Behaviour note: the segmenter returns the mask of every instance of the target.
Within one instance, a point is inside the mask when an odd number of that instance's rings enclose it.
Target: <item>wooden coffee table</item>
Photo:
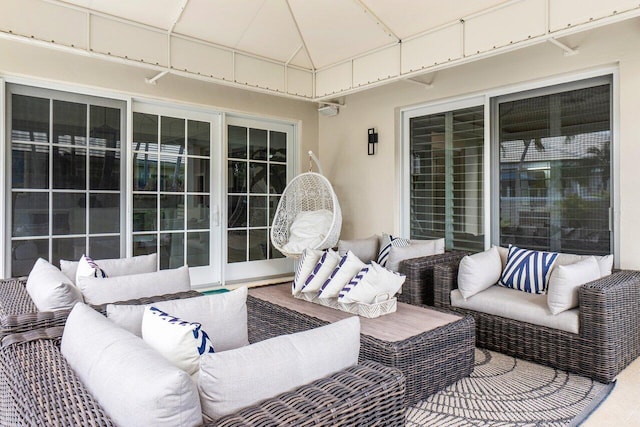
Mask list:
[[[373,319],[361,318],[361,341],[360,360],[371,360],[400,369],[406,377],[406,404],[411,405],[471,374],[474,365],[475,327],[473,318],[424,307],[398,303],[396,312]],[[295,298],[291,294],[291,284],[284,284],[250,289],[247,303],[250,327],[249,334],[250,343],[260,335],[262,339],[310,329],[353,316],[354,315]]]

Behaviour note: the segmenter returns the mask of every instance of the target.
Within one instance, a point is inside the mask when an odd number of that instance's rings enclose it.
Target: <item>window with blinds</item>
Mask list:
[[[480,251],[484,249],[483,210],[483,157],[484,135],[484,105],[410,118],[410,237],[416,239],[445,238],[447,249],[464,249]]]
[[[611,84],[604,84],[595,86],[503,102],[497,98],[497,133],[499,157],[499,179],[500,245],[513,244],[527,248],[589,254],[608,254],[612,251],[610,226],[611,182]]]

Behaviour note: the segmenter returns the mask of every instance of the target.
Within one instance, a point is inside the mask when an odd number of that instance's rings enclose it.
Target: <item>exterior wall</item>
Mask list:
[[[438,72],[424,77],[425,81],[433,80],[433,88],[426,89],[410,82],[401,82],[348,96],[344,100],[346,104],[335,117],[320,117],[319,128],[320,154],[328,177],[334,185],[343,211],[343,238],[356,238],[382,232],[399,232],[401,223],[400,212],[400,112],[401,108],[493,92],[506,88],[529,84],[535,85],[548,80],[594,70],[616,67],[618,71],[617,92],[614,96],[614,105],[619,125],[616,151],[620,162],[616,167],[619,210],[616,214],[619,222],[615,243],[619,248],[616,264],[623,268],[640,269],[640,246],[636,245],[640,238],[640,198],[637,191],[640,179],[636,169],[640,159],[640,144],[636,141],[640,131],[640,103],[640,52],[637,48],[640,20],[631,20],[566,38],[562,42],[579,49],[579,54],[565,57],[560,49],[549,43],[535,45],[521,50]],[[377,153],[373,156],[367,156],[367,128],[376,127],[379,134]]]

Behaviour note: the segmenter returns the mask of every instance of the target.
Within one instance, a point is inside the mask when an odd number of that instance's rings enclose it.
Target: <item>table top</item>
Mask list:
[[[455,314],[438,311],[423,307],[401,303],[397,303],[397,311],[373,319],[360,317],[361,333],[386,341],[392,342],[401,341],[456,321],[461,320],[461,316]],[[335,322],[353,316],[352,314],[293,297],[291,293],[291,283],[251,288],[248,293],[253,297],[329,322]]]

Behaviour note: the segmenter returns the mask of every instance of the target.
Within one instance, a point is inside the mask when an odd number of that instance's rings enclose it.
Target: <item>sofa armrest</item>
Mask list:
[[[402,287],[402,292],[398,297],[398,301],[416,305],[424,304],[429,305],[434,305],[434,294],[433,290],[434,286],[433,282],[434,278],[434,267],[439,264],[457,262],[471,252],[458,250],[451,250],[444,253],[430,256],[409,259],[401,261],[399,267],[399,272],[407,277]]]
[[[457,280],[459,264],[459,259],[457,261],[445,264],[440,264],[434,267],[434,305],[437,307],[450,308],[451,304],[450,295],[452,290],[457,289]]]

